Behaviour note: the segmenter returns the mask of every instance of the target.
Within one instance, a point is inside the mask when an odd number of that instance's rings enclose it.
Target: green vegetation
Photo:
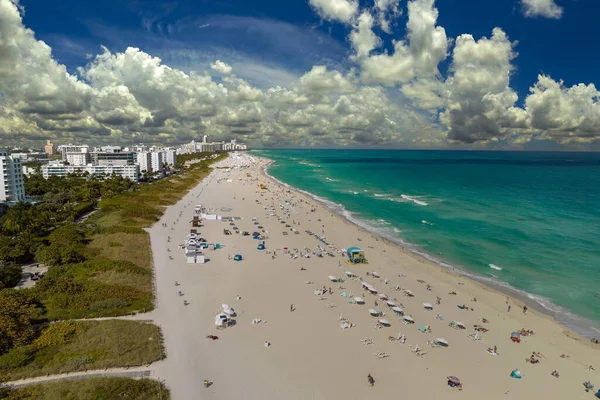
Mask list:
[[[9,289],[0,290],[0,381],[50,374],[114,367],[144,365],[165,357],[160,332],[156,326],[139,322],[118,320],[76,322],[71,319],[113,316],[149,311],[153,308],[152,283],[152,262],[149,236],[144,229],[158,220],[167,206],[175,203],[211,171],[209,165],[226,157],[225,152],[218,157],[194,163],[183,172],[161,180],[137,185],[118,177],[109,177],[101,181],[84,175],[45,180],[37,173],[26,180],[26,192],[44,201],[41,205],[22,204],[9,208],[0,219],[0,289],[14,285],[18,271],[12,264],[37,261],[51,266],[34,288],[21,290]],[[72,382],[61,382],[31,387],[3,393],[10,398],[129,398],[151,399],[160,388],[159,384],[128,379],[95,381],[90,379],[76,385]],[[74,220],[95,208],[99,209],[83,223],[77,225]],[[40,390],[47,397],[39,397]],[[169,398],[164,392],[161,398]]]
[[[140,400],[170,400],[169,393],[160,382],[149,379],[134,380],[127,378],[111,377],[107,378],[93,378],[82,380],[71,380],[42,384],[11,390],[0,391],[0,398],[8,400],[97,400],[117,399]]]
[[[18,284],[21,279],[21,267],[15,264],[9,263],[3,264],[5,263],[0,262],[0,290],[6,288],[10,288],[14,287]]]
[[[36,339],[28,345],[14,348],[0,357],[0,380],[16,380],[31,377],[79,371],[117,367],[129,367],[146,365],[165,357],[160,330],[153,324],[121,320],[109,320],[105,321],[65,321],[49,324]]]

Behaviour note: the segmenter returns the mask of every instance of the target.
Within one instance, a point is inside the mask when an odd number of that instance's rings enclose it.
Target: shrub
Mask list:
[[[121,243],[117,242],[110,242],[108,243],[109,247],[122,247],[123,245]]]
[[[61,322],[57,322],[49,325],[34,342],[34,346],[38,349],[45,347],[64,345],[75,333],[81,330],[81,327],[74,322],[70,321],[63,321]]]
[[[33,358],[33,349],[26,346],[18,347],[12,349],[7,353],[0,356],[0,368],[16,368],[21,367],[28,364]]]

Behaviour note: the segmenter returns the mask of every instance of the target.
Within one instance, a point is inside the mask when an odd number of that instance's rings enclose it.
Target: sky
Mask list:
[[[40,0],[0,0],[0,145],[40,146],[49,138],[57,143],[120,144],[135,143],[177,145],[209,134],[209,141],[237,139],[254,147],[347,147],[545,150],[600,150],[600,92],[596,89],[600,44],[595,35],[596,16],[600,15],[600,2],[593,0],[251,0],[182,0],[178,1],[110,0],[95,2]]]

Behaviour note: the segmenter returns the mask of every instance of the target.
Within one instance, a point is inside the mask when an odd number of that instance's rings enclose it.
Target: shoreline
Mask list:
[[[437,267],[442,271],[458,277],[464,277],[479,285],[484,289],[508,296],[514,301],[518,301],[529,308],[559,324],[570,331],[575,335],[587,340],[600,337],[600,321],[595,321],[582,317],[543,297],[512,286],[507,283],[496,281],[492,278],[482,276],[463,267],[443,261],[432,255],[418,249],[417,245],[407,242],[400,238],[392,237],[374,229],[370,230],[368,225],[358,218],[353,218],[351,214],[357,214],[346,209],[345,205],[335,203],[327,199],[284,182],[271,175],[268,171],[275,161],[263,156],[251,155],[257,159],[265,159],[266,163],[261,170],[262,174],[267,178],[282,186],[306,196],[331,212],[343,222],[356,227],[363,232],[374,236],[387,244],[420,261],[428,263]],[[543,302],[551,304],[546,307]]]

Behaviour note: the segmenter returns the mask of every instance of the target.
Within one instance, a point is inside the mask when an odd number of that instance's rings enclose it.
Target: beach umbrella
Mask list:
[[[364,302],[365,302],[363,298],[359,297],[354,297],[355,302],[359,304],[364,304]]]
[[[387,294],[379,294],[379,297],[383,300],[387,300],[388,298]]]
[[[459,327],[465,329],[466,327],[464,323],[460,321],[456,321],[455,324]]]
[[[227,304],[222,304],[221,307],[222,305],[222,309],[226,310],[230,308],[231,307]]]
[[[395,307],[397,306],[396,303],[395,303],[392,301],[389,300],[385,303],[390,307]]]
[[[377,278],[381,277],[380,276],[377,272],[371,272],[371,275]]]
[[[345,272],[346,276],[347,276],[351,278],[355,276],[352,272],[348,271]]]
[[[404,316],[403,318],[405,321],[414,322],[414,320],[409,314],[408,316]]]
[[[407,294],[409,296],[414,296],[414,295],[412,291],[407,289],[408,290],[404,290],[405,294]]]
[[[331,280],[333,282],[337,282],[338,278],[334,276],[330,276],[332,275],[328,276],[329,280]]]
[[[399,307],[392,307],[392,311],[397,314],[402,314],[403,312],[403,310]]]
[[[435,342],[444,346],[448,346],[450,344],[443,338],[437,338],[436,337]]]
[[[433,309],[433,306],[429,303],[423,303],[424,308],[427,309]]]
[[[512,371],[511,372],[510,376],[517,379],[521,379],[523,375],[522,374],[518,369]]]
[[[373,316],[378,316],[380,315],[380,311],[378,310],[372,309],[368,309],[369,314],[371,314]]]
[[[454,376],[449,376],[448,375],[447,380],[453,384],[458,385],[460,385],[460,379]]]
[[[379,319],[378,322],[383,325],[388,326],[390,326],[391,325],[389,321],[386,319]]]
[[[512,332],[511,334],[511,338],[520,338],[520,333],[516,332]]]

